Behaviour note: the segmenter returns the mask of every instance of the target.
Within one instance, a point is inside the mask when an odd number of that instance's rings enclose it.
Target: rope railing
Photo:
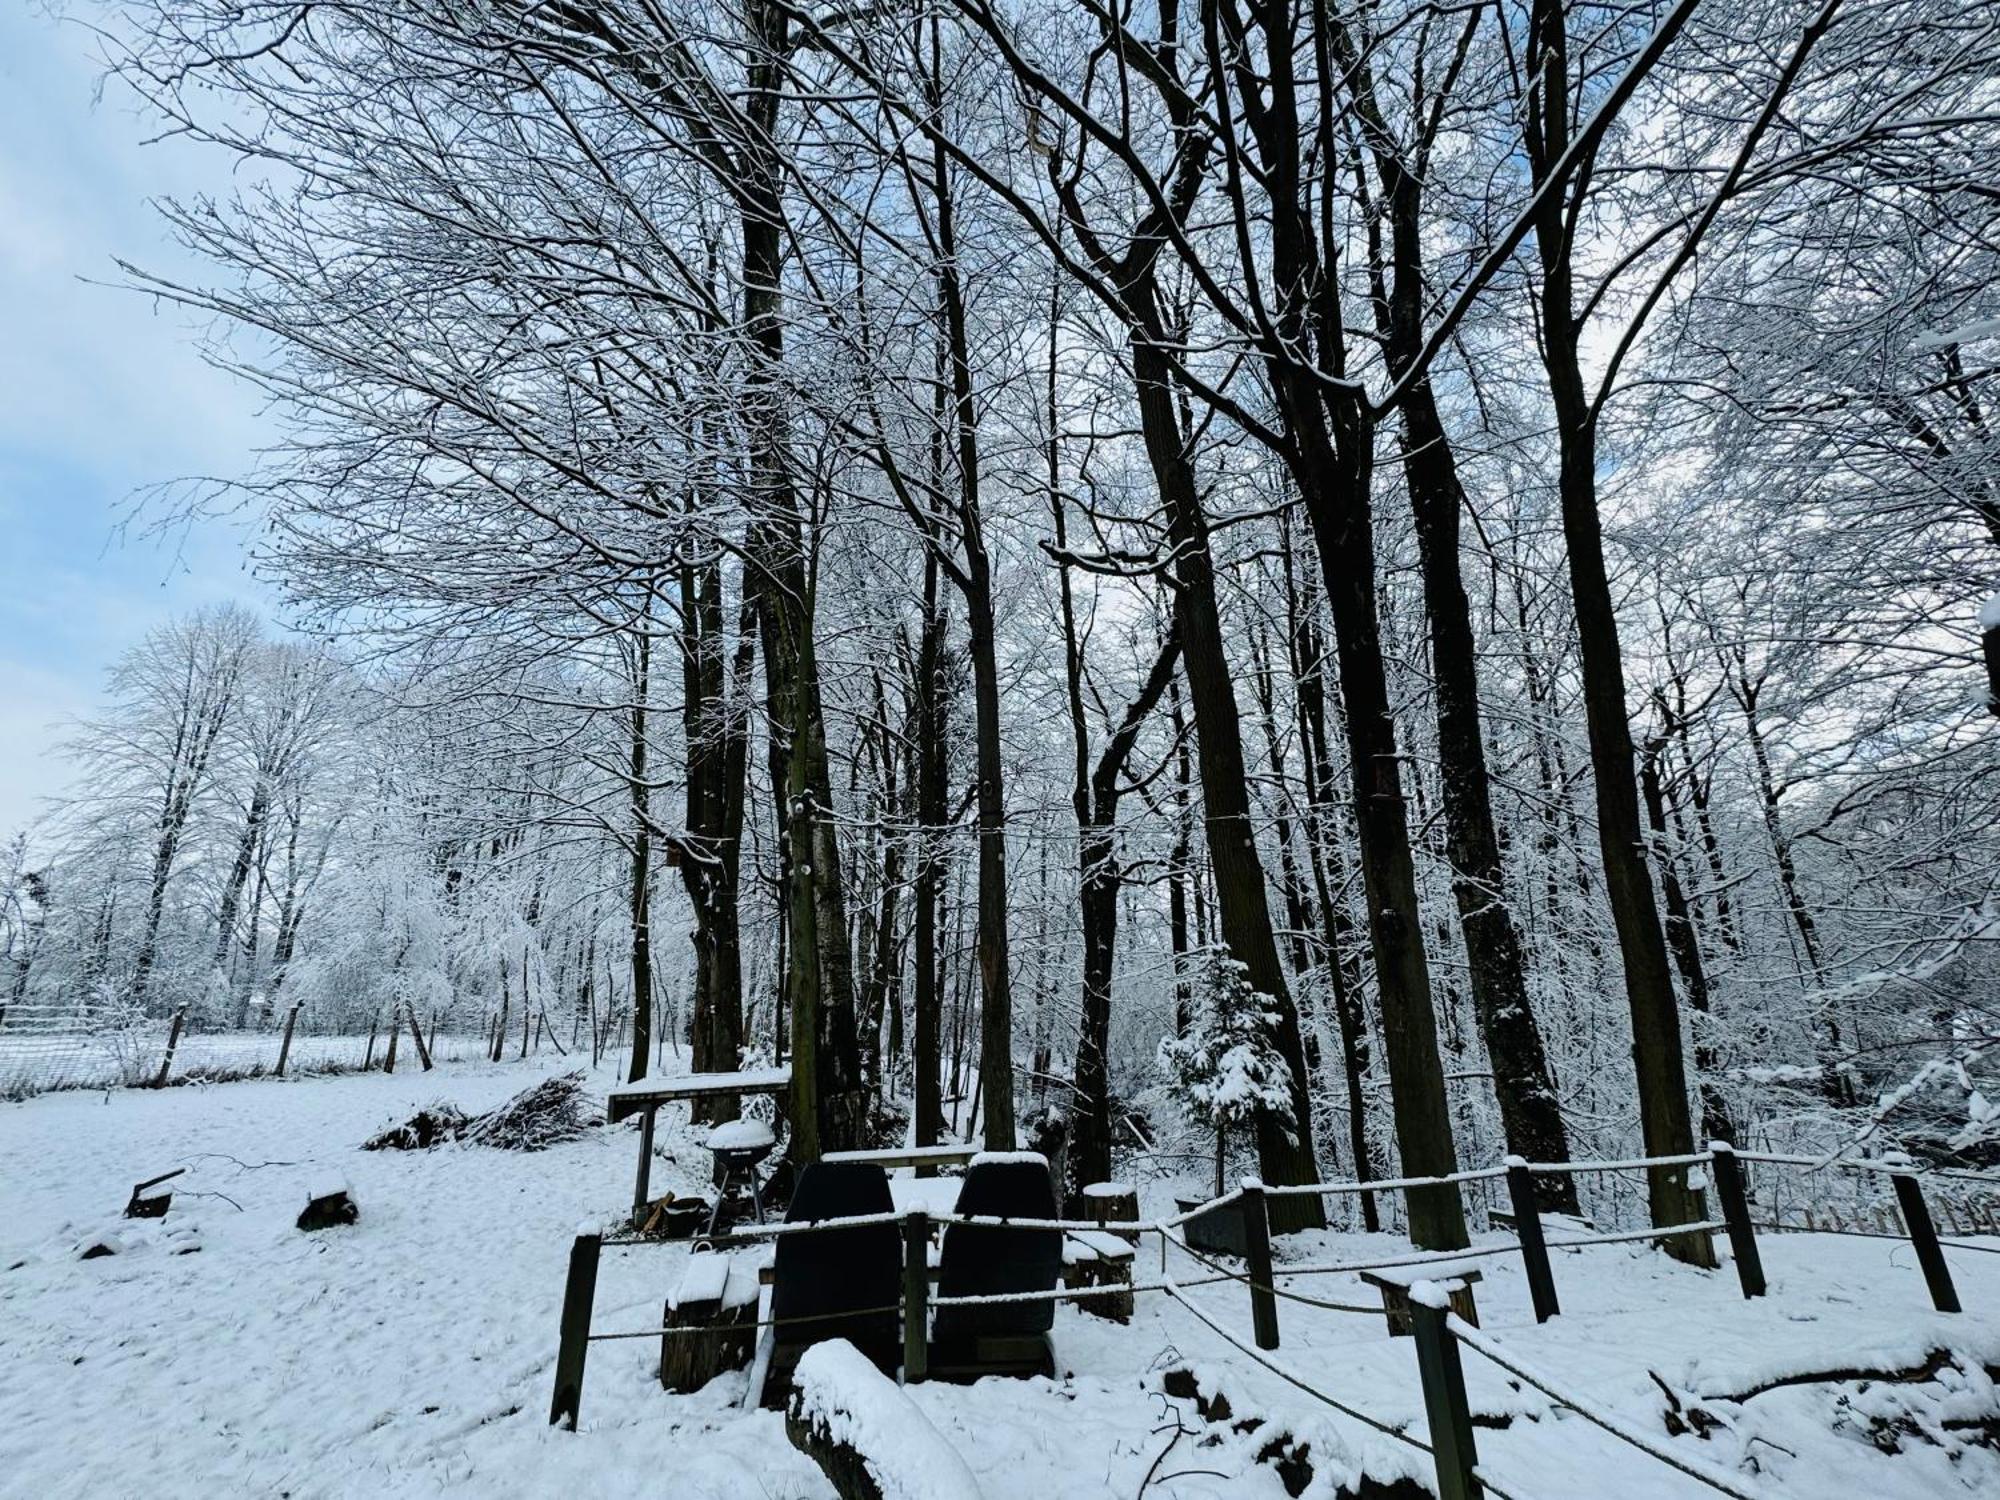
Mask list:
[[[1182,1288],[1170,1283],[1167,1289],[1171,1295],[1199,1321],[1261,1367],[1336,1411],[1382,1434],[1395,1439],[1427,1455],[1432,1453],[1432,1447],[1401,1428],[1344,1403],[1326,1393],[1254,1347],[1245,1343],[1184,1295]]]
[[[1447,1283],[1451,1266],[1485,1258],[1520,1254],[1538,1323],[1560,1313],[1549,1252],[1682,1239],[1726,1231],[1745,1297],[1766,1294],[1755,1230],[1793,1227],[1752,1221],[1742,1164],[1818,1166],[1814,1158],[1737,1151],[1720,1141],[1703,1153],[1550,1163],[1508,1157],[1502,1165],[1443,1175],[1267,1187],[1254,1180],[1173,1215],[1139,1221],[1021,1218],[908,1209],[739,1228],[701,1243],[710,1248],[773,1242],[787,1236],[898,1224],[905,1251],[904,1300],[899,1306],[702,1326],[698,1324],[596,1333],[588,1328],[600,1248],[661,1242],[653,1236],[584,1231],[573,1250],[551,1421],[574,1424],[585,1348],[592,1342],[722,1335],[901,1312],[906,1328],[905,1364],[923,1377],[922,1329],[932,1307],[974,1307],[1016,1303],[1086,1303],[1099,1298],[1163,1294],[1257,1364],[1347,1416],[1431,1452],[1406,1433],[1340,1402],[1267,1356],[1279,1346],[1278,1305],[1284,1302],[1328,1312],[1371,1315],[1387,1311],[1392,1330],[1415,1331],[1434,1435],[1449,1414],[1459,1427],[1437,1455],[1441,1478],[1450,1469],[1457,1493],[1476,1494],[1479,1481],[1454,1347],[1466,1323],[1423,1305],[1421,1280],[1404,1295],[1382,1285],[1382,1309],[1311,1295],[1285,1283],[1309,1276],[1436,1267]],[[1270,1242],[1269,1199],[1457,1187],[1505,1178],[1511,1203],[1511,1242],[1315,1263],[1274,1264]],[[1015,1292],[934,1296],[927,1249],[932,1225],[1081,1235],[1114,1233],[1137,1245],[1147,1234],[1160,1236],[1160,1279],[1144,1282],[1125,1280]],[[1539,1182],[1556,1173],[1617,1172],[1706,1165],[1713,1168],[1709,1180],[1691,1185],[1715,1192],[1722,1214],[1669,1225],[1545,1238]],[[1938,1309],[1958,1311],[1942,1248],[1992,1251],[1993,1247],[1938,1240],[1914,1173],[1868,1163],[1893,1178],[1908,1234],[1917,1251]],[[1254,1348],[1187,1298],[1190,1289],[1236,1283],[1246,1285],[1251,1301]],[[1239,1273],[1202,1252],[1226,1253],[1187,1227],[1210,1215],[1226,1217],[1245,1267]],[[1188,1256],[1203,1272],[1188,1278],[1167,1274],[1169,1246]],[[1646,1450],[1678,1467],[1683,1463],[1654,1444]],[[1592,1417],[1559,1391],[1544,1393]]]
[[[1443,1322],[1454,1340],[1618,1440],[1702,1484],[1736,1500],[1765,1500],[1764,1492],[1711,1463],[1670,1449],[1668,1445],[1636,1430],[1584,1397],[1560,1387],[1554,1380],[1507,1351],[1488,1336],[1455,1313],[1445,1313]]]

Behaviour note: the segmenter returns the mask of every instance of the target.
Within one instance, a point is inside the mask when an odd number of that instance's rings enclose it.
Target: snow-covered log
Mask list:
[[[785,1428],[793,1445],[816,1461],[842,1500],[980,1500],[981,1489],[966,1461],[935,1430],[904,1391],[845,1339],[816,1343],[798,1362]]]

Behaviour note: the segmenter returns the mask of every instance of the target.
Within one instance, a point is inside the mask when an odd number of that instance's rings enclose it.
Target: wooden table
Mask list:
[[[862,1149],[825,1153],[822,1159],[829,1162],[876,1163],[890,1169],[909,1167],[920,1170],[942,1166],[966,1166],[983,1148],[975,1145],[954,1143],[942,1145]]]
[[[607,1092],[607,1121],[614,1124],[637,1113],[641,1118],[641,1134],[633,1210],[636,1219],[649,1201],[649,1184],[656,1113],[662,1104],[730,1096],[763,1095],[781,1099],[790,1092],[792,1076],[789,1066],[727,1073],[694,1073],[658,1080],[645,1079],[615,1087]]]

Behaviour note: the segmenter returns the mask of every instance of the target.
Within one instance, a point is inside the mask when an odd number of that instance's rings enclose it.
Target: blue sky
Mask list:
[[[153,195],[227,190],[227,161],[184,143],[141,145],[147,127],[113,84],[99,92],[95,42],[83,29],[17,3],[0,5],[0,836],[29,822],[65,774],[52,750],[65,719],[90,710],[115,655],[156,623],[206,603],[234,599],[269,613],[269,596],[250,575],[241,528],[211,521],[164,539],[117,532],[136,490],[191,474],[241,475],[254,463],[260,428],[257,396],[200,360],[187,317],[131,292],[87,283],[117,278],[113,258],[194,274],[147,203]]]

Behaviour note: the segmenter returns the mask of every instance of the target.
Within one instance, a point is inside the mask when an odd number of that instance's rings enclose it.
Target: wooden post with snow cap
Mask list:
[[[287,1013],[275,1072],[275,1076],[284,1077],[291,1048],[296,1022],[303,1002],[293,1002]]]
[[[570,1256],[559,1328],[559,1344],[549,1425],[562,1425],[573,1431],[577,1429],[582,1386],[602,1240],[600,1233],[591,1230],[576,1236]]]
[[[174,1010],[165,1050],[153,1084],[154,1088],[164,1088],[167,1084],[179,1041],[181,1037],[188,1007],[184,1004]]]
[[[1750,1219],[1741,1165],[1731,1142],[1711,1141],[1709,1147],[1714,1184],[1722,1211],[1741,1288],[1746,1299],[1764,1296],[1767,1288],[1753,1226]]]
[[[1478,1500],[1485,1494],[1476,1473],[1477,1459],[1472,1423],[1457,1340],[1449,1327],[1449,1301],[1445,1289],[1435,1283],[1419,1282],[1410,1288],[1410,1307],[1432,1452],[1436,1467],[1438,1500]]]
[[[1544,1322],[1560,1313],[1532,1174],[1526,1159],[1510,1154],[1505,1161],[1516,1235],[1519,1242],[1537,1323]]]
[[[1258,1178],[1244,1178],[1241,1184],[1240,1201],[1244,1234],[1246,1273],[1250,1286],[1251,1304],[1255,1342],[1260,1349],[1271,1350],[1280,1347],[1280,1340],[1268,1216],[1264,1186]]]
[[[1941,1312],[1960,1313],[1962,1309],[1919,1183],[1914,1175],[1897,1171],[1892,1177],[1900,1208],[1936,1309]]]

